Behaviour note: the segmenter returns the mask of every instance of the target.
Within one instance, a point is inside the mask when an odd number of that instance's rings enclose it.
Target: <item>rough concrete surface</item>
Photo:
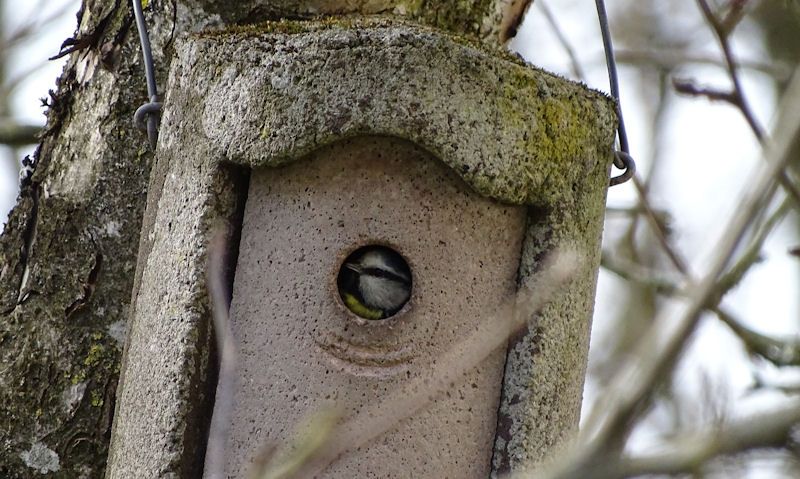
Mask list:
[[[312,23],[307,26],[200,35],[178,44],[168,89],[155,174],[164,180],[159,197],[151,202],[145,221],[148,246],[142,264],[115,423],[109,477],[153,477],[180,473],[185,462],[203,452],[192,449],[192,431],[197,431],[196,402],[203,399],[204,381],[208,381],[208,307],[204,290],[205,257],[212,224],[231,217],[236,189],[225,173],[228,164],[254,168],[255,176],[269,176],[269,168],[290,165],[322,147],[357,136],[385,136],[406,139],[427,152],[422,163],[440,161],[477,193],[503,203],[523,205],[528,214],[519,267],[520,282],[537,271],[547,253],[565,244],[582,254],[583,265],[559,296],[532,321],[529,330],[511,343],[500,397],[493,471],[506,471],[545,458],[577,429],[599,252],[602,218],[615,126],[612,103],[603,95],[509,60],[454,37],[406,24],[382,20]],[[403,333],[404,317],[410,325],[416,307],[431,307],[435,298],[412,297],[408,311],[398,319],[395,334]],[[365,221],[342,207],[330,212],[335,221]],[[395,236],[402,253],[423,247]],[[360,337],[354,325],[344,338],[375,340],[369,332]],[[377,379],[355,374],[353,382],[363,385]],[[450,276],[450,288],[458,288],[464,277]],[[441,281],[420,271],[420,281]],[[343,311],[318,316],[335,321]],[[154,281],[174,285],[167,294]],[[284,381],[271,394],[287,394]],[[299,396],[298,403],[312,405],[312,399]],[[299,260],[282,267],[303,268]],[[315,199],[297,198],[297,206]],[[301,329],[284,332],[290,338]]]
[[[608,148],[615,124],[612,102],[600,93],[519,64],[425,28],[379,20],[349,21],[338,23],[307,23],[263,27],[266,31],[250,30],[230,34],[218,33],[200,36],[177,46],[179,56],[168,101],[182,112],[173,120],[190,123],[199,138],[203,138],[229,161],[252,166],[274,166],[293,160],[338,138],[366,134],[397,136],[417,142],[447,164],[479,193],[508,203],[539,205],[553,204],[574,194],[573,187],[609,164]]]
[[[257,168],[253,174],[244,218],[231,315],[233,330],[239,349],[239,382],[232,425],[228,474],[241,478],[252,458],[265,444],[283,444],[293,439],[297,425],[316,411],[334,407],[350,417],[379,403],[413,378],[426,375],[434,363],[492,314],[514,294],[525,221],[525,207],[501,205],[474,193],[455,174],[430,155],[406,141],[384,137],[358,137],[326,147],[304,160],[277,169]],[[441,477],[486,478],[489,473],[505,354],[504,348],[493,353],[436,402],[372,444],[337,461],[323,477]],[[387,244],[405,256],[414,278],[412,298],[404,310],[389,319],[373,321],[359,319],[342,305],[334,279],[347,254],[366,244]]]

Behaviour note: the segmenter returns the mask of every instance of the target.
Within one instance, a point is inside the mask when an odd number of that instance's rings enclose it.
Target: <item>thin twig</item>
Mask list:
[[[618,49],[616,58],[619,63],[635,65],[652,65],[661,70],[671,71],[682,65],[693,64],[709,65],[723,68],[727,70],[728,66],[724,61],[706,54],[689,52],[663,48],[656,48],[648,50]],[[762,72],[782,82],[789,79],[793,70],[788,63],[777,61],[763,62],[755,60],[740,60],[738,62],[739,68]]]
[[[208,260],[207,281],[212,313],[213,322],[219,358],[219,376],[215,398],[214,413],[212,417],[206,454],[205,478],[214,479],[222,479],[228,477],[225,473],[227,460],[226,447],[231,421],[237,376],[237,350],[230,327],[229,314],[229,286],[226,280],[228,254],[227,241],[229,233],[224,227],[214,233],[208,252]]]
[[[29,18],[25,19],[25,23],[18,26],[7,35],[4,39],[0,39],[0,52],[8,52],[12,49],[28,41],[37,34],[50,28],[52,23],[61,19],[70,12],[76,9],[78,3],[66,2],[56,10],[50,13],[45,17],[38,17],[34,15]],[[34,8],[29,11],[33,12],[41,12],[48,0],[40,0]]]
[[[631,207],[618,207],[610,206],[606,207],[605,213],[608,215],[617,215],[629,217],[630,216],[635,216],[644,214],[646,211],[644,207],[638,204]],[[660,224],[665,224],[671,221],[671,214],[666,210],[653,208],[652,210],[653,214],[657,217]]]
[[[696,0],[706,20],[714,32],[720,45],[732,85],[729,101],[739,109],[758,141],[763,145],[766,134],[764,129],[758,121],[745,96],[738,70],[738,65],[729,42],[729,36],[744,14],[744,3],[733,2],[732,9],[724,19],[720,20],[712,11],[706,0]],[[800,190],[787,171],[781,171],[778,178],[781,185],[790,195],[794,200],[796,208],[800,209]]]
[[[664,214],[659,214],[652,205],[649,198],[649,185],[658,164],[658,154],[653,159],[652,166],[648,171],[647,180],[642,180],[638,175],[634,175],[633,180],[640,206],[644,212],[644,216],[664,253],[676,269],[684,275],[689,275],[690,271],[687,262],[679,251],[669,241],[668,227],[665,222],[666,218]],[[658,125],[658,118],[662,117],[667,111],[665,107],[666,76],[662,75],[659,83],[660,101],[654,125]],[[631,250],[634,250],[634,238],[638,222],[638,217],[631,222],[627,234]],[[654,127],[654,132],[658,129]]]
[[[24,146],[38,143],[38,134],[42,131],[42,127],[37,125],[18,123],[12,120],[4,119],[0,119],[0,144],[16,147]]]
[[[716,305],[708,307],[708,311],[715,314],[723,323],[727,325],[742,342],[750,353],[760,356],[776,366],[800,366],[800,341],[793,337],[775,338],[759,333],[748,327],[723,307]],[[652,288],[656,293],[669,297],[687,297],[687,291],[685,287],[680,286],[671,280],[658,275],[655,271],[649,271],[635,265],[621,263],[619,259],[612,259],[608,253],[604,253],[602,257],[601,266],[625,280]]]
[[[757,332],[746,326],[729,312],[717,306],[713,311],[721,321],[725,323],[742,341],[749,352],[760,356],[776,366],[800,366],[800,341],[796,338],[789,337],[780,339],[771,337]]]
[[[789,196],[793,200],[794,208],[800,211],[800,188],[794,180],[792,179],[788,169],[784,169],[780,174],[780,183],[783,188]]]
[[[656,474],[680,474],[691,473],[714,458],[725,455],[731,455],[755,448],[778,447],[785,446],[790,440],[791,431],[800,420],[800,399],[794,398],[774,408],[768,413],[757,414],[729,423],[681,434],[662,446],[663,451],[656,454],[624,458],[607,474],[598,477],[616,478]]]
[[[675,281],[665,277],[657,271],[653,270],[649,268],[645,268],[634,262],[622,260],[621,258],[615,258],[611,252],[604,251],[601,256],[601,266],[610,272],[623,279],[632,283],[645,286],[651,288],[657,293],[670,297],[679,295],[683,295],[683,288],[677,285]]]
[[[718,19],[711,10],[706,0],[696,0],[706,20],[716,35],[722,51],[732,85],[732,95],[734,96],[736,104],[742,113],[754,134],[761,143],[766,135],[765,131],[756,118],[754,113],[745,97],[738,72],[738,66],[729,41],[729,34],[733,29],[736,24],[732,22],[734,18],[742,19],[738,17],[730,16],[730,20],[724,25]]]
[[[720,298],[739,283],[751,266],[758,260],[765,241],[774,228],[788,213],[791,201],[787,198],[758,229],[754,234],[754,238],[747,246],[733,265],[720,278],[717,284],[716,293]],[[648,285],[654,288],[662,294],[672,294],[676,286],[668,280],[656,278],[655,272],[649,273],[642,273],[639,265],[632,263],[623,266],[619,264],[619,259],[613,259],[606,253],[602,257],[601,265],[623,278],[631,281]],[[685,270],[681,272],[687,281],[694,281]],[[665,249],[670,247],[665,238],[661,237]],[[661,224],[655,224],[656,227],[661,228]]]
[[[673,78],[672,83],[676,92],[692,96],[701,96],[713,101],[722,101],[738,107],[738,99],[736,94],[731,91],[723,91],[713,87],[698,86],[693,80],[687,79]]]
[[[760,259],[763,245],[769,235],[781,220],[790,212],[791,200],[787,197],[781,204],[758,229],[754,234],[754,238],[739,256],[738,260],[720,277],[717,286],[719,293],[723,294],[737,286],[750,268],[755,263]]]
[[[575,78],[581,81],[585,81],[585,75],[573,47],[560,27],[555,17],[547,4],[544,0],[540,0],[535,3],[542,11],[548,24],[549,24],[559,43],[567,55],[570,61],[570,67]]]
[[[671,236],[669,223],[671,219],[666,210],[655,210],[650,202],[649,192],[652,179],[658,169],[663,149],[656,147],[652,150],[651,166],[647,171],[645,179],[634,178],[634,184],[639,199],[638,208],[642,210],[644,218],[657,240],[656,249],[660,248],[677,269],[685,274],[685,270],[683,257],[669,241]],[[662,144],[661,137],[664,133],[660,126],[668,110],[669,98],[667,94],[667,72],[658,71],[658,102],[651,123],[651,128],[653,132],[652,145]],[[639,228],[640,219],[637,215],[629,224],[621,242],[636,262],[640,261],[640,254],[636,239]],[[648,302],[651,295],[648,291],[639,291],[646,296],[643,301]],[[647,242],[648,246],[652,244],[651,240]],[[624,343],[629,343],[626,339]]]
[[[669,242],[665,227],[660,221],[658,216],[650,204],[645,185],[641,181],[638,176],[634,176],[633,180],[638,196],[641,205],[644,210],[645,216],[662,248],[665,253],[677,270],[686,276],[690,275],[690,271],[687,263],[680,254]]]

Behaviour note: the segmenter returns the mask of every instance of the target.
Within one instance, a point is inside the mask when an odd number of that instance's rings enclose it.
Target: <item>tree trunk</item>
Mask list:
[[[24,477],[47,473],[57,477],[102,477],[107,454],[119,370],[152,158],[145,137],[132,126],[133,113],[147,98],[138,38],[129,3],[86,0],[78,15],[79,31],[65,47],[71,55],[55,91],[50,93],[47,127],[35,156],[35,173],[25,181],[0,242],[0,472],[2,477]],[[149,1],[147,16],[159,85],[164,85],[176,36],[204,29],[290,17],[305,18],[314,15],[359,13],[401,16],[499,46],[502,25],[513,25],[514,21],[501,22],[509,0],[441,1],[323,1],[221,2],[180,0],[173,2]]]

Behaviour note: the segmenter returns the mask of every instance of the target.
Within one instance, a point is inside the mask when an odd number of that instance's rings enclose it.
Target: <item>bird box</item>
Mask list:
[[[142,239],[130,331],[119,392],[109,465],[110,477],[141,477],[200,470],[211,415],[217,386],[205,269],[211,231],[221,220],[233,225],[230,324],[238,353],[234,401],[227,430],[226,470],[233,477],[242,477],[263,445],[291,442],[297,425],[320,410],[335,408],[344,420],[378,408],[407,384],[444,365],[439,361],[512,299],[519,285],[537,274],[547,253],[565,244],[579,252],[580,267],[555,298],[504,346],[478,361],[434,399],[384,433],[333,461],[323,477],[481,477],[541,458],[574,432],[579,414],[605,199],[615,126],[613,105],[606,96],[524,65],[516,59],[427,28],[384,20],[285,23],[254,29],[199,35],[177,44]],[[401,293],[370,297],[370,288],[388,284]],[[523,446],[534,436],[542,447]]]

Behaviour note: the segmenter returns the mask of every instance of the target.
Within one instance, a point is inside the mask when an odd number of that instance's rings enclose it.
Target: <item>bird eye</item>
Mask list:
[[[337,278],[338,291],[342,301],[349,310],[358,316],[371,320],[379,320],[388,318],[400,311],[410,298],[412,287],[412,275],[408,263],[398,252],[391,248],[381,245],[368,245],[357,249],[346,258],[340,266]]]

